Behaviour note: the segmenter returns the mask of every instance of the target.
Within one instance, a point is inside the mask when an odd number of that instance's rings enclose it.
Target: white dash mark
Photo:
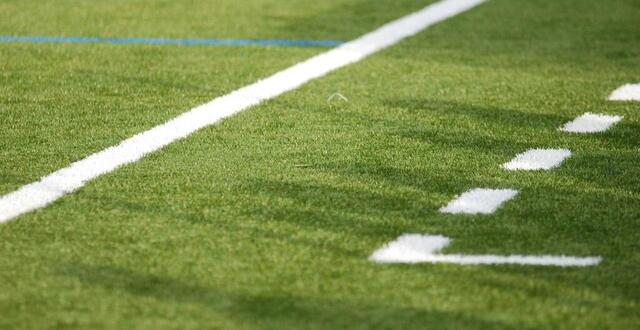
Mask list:
[[[586,113],[570,122],[566,123],[563,127],[560,128],[561,131],[575,133],[591,133],[602,132],[608,130],[612,126],[622,120],[624,118],[621,116],[613,116],[601,114]]]
[[[146,155],[156,151],[171,143],[184,138],[202,128],[216,123],[223,119],[292,90],[310,81],[342,67],[358,62],[366,57],[394,44],[423,30],[430,26],[473,8],[487,0],[443,0],[428,6],[421,10],[389,23],[359,38],[304,61],[264,79],[190,110],[167,122],[123,141],[119,144],[87,157],[4,196],[0,197],[0,223],[8,221],[23,214],[45,206],[85,185],[90,180],[113,171],[119,167],[137,161]]]
[[[524,265],[543,266],[576,267],[594,266],[600,264],[602,257],[584,257],[541,255],[537,256],[521,255],[509,255],[505,256],[495,255],[483,255],[439,254],[441,250],[449,245],[451,240],[447,237],[436,235],[404,234],[395,240],[387,244],[373,253],[368,260],[378,263],[406,263],[410,264],[421,263],[446,263],[464,265],[490,265],[505,264]]]
[[[548,170],[558,166],[572,154],[568,149],[530,149],[523,153],[519,154],[513,159],[507,163],[503,164],[502,168],[509,170]]]
[[[611,95],[609,96],[608,100],[615,101],[640,101],[640,83],[636,84],[627,84],[620,87],[613,91]]]
[[[518,191],[511,189],[491,189],[475,188],[464,193],[453,200],[446,206],[440,209],[440,212],[445,213],[460,214],[458,213],[471,214],[490,214],[494,212],[505,202],[513,198],[517,195]]]

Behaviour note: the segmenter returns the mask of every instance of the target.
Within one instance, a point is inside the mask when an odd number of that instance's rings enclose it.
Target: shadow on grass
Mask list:
[[[421,126],[408,125],[403,120],[391,123],[398,127],[406,127],[387,134],[394,135],[438,146],[444,150],[451,150],[458,149],[509,156],[532,147],[543,147],[549,144],[548,133],[549,129],[553,130],[571,118],[554,114],[541,114],[494,107],[483,107],[462,103],[416,98],[405,98],[401,99],[387,99],[382,102],[387,107],[402,109],[412,116],[431,121]],[[526,133],[527,139],[521,138]]]
[[[411,307],[389,305],[358,301],[332,300],[300,296],[284,293],[267,293],[251,292],[250,287],[244,292],[233,292],[228,290],[187,283],[172,278],[140,273],[127,269],[107,266],[97,267],[79,264],[68,264],[58,268],[60,274],[76,279],[89,287],[98,287],[139,297],[151,297],[159,299],[169,304],[196,304],[232,319],[245,323],[251,323],[260,328],[297,329],[320,328],[334,329],[339,328],[360,329],[381,328],[415,328],[419,329],[432,328],[442,329],[475,328],[506,328],[505,324],[483,320],[455,313],[428,310]],[[157,308],[167,307],[161,305]]]
[[[535,147],[558,147],[556,139],[562,138],[562,142],[598,144],[620,148],[636,148],[640,142],[635,132],[640,131],[640,125],[634,122],[625,121],[615,126],[609,132],[593,134],[573,134],[561,132],[556,129],[583,113],[577,113],[570,115],[547,113],[535,113],[504,108],[477,106],[463,103],[442,101],[418,98],[384,99],[383,104],[389,107],[403,109],[415,115],[443,117],[448,116],[447,121],[443,118],[441,122],[448,122],[452,129],[458,125],[453,121],[456,117],[461,119],[468,118],[476,125],[492,128],[496,133],[503,132],[510,135],[511,139],[497,138],[491,130],[481,131],[471,128],[463,135],[461,131],[453,132],[441,126],[435,127],[427,127],[402,131],[401,136],[412,138],[449,147],[458,147],[495,152],[502,152],[514,150],[523,150]],[[521,141],[519,133],[535,133],[526,135],[528,138],[540,136],[540,141],[531,140]],[[399,121],[392,124],[402,126],[403,122]]]
[[[575,163],[573,171],[563,171],[564,174],[583,182],[595,185],[601,188],[620,190],[630,195],[635,194],[640,194],[640,177],[636,174],[640,173],[640,155],[637,150],[624,150],[626,151],[580,154],[575,156]]]
[[[443,181],[438,185],[431,184],[438,177],[407,170],[385,166],[334,164],[320,164],[313,169],[346,178],[339,187],[320,183],[254,180],[246,193],[263,193],[278,199],[286,199],[294,202],[285,207],[272,206],[247,210],[253,216],[282,221],[313,228],[338,232],[349,232],[374,238],[386,237],[392,238],[403,232],[427,232],[453,236],[462,240],[472,237],[471,248],[479,244],[474,237],[480,235],[483,243],[494,249],[498,248],[500,253],[537,253],[589,255],[601,255],[614,264],[598,266],[606,268],[602,271],[589,272],[590,276],[583,276],[582,270],[573,271],[557,270],[546,272],[542,278],[550,283],[556,282],[579,291],[598,289],[599,294],[615,298],[637,301],[637,290],[624,289],[639,282],[628,272],[636,267],[626,259],[633,254],[635,235],[640,227],[638,210],[632,203],[638,199],[606,188],[616,188],[615,184],[597,183],[601,190],[593,191],[551,182],[545,184],[525,185],[519,198],[510,210],[502,211],[501,218],[508,212],[519,221],[504,222],[486,221],[474,224],[475,228],[469,228],[468,216],[445,216],[449,219],[465,220],[458,223],[448,221],[428,222],[434,219],[443,220],[444,216],[437,213],[438,205],[428,201],[433,198],[420,198],[420,194],[447,194],[449,190],[460,191],[459,186],[471,186],[464,181],[459,183]],[[526,276],[539,277],[536,267],[520,271],[513,268],[504,268],[504,272],[511,272]],[[397,192],[408,187],[420,193],[404,195]],[[574,303],[588,305],[589,301],[575,296]],[[364,187],[357,185],[364,182],[372,183]],[[361,251],[353,250],[350,255],[358,255]],[[382,181],[385,187],[375,191]],[[605,271],[610,267],[617,268],[614,272]],[[350,180],[355,187],[349,187]],[[620,188],[634,188],[628,185]]]
[[[495,271],[496,273],[513,275],[523,278],[534,278],[538,285],[526,287],[505,281],[483,281],[482,284],[505,291],[522,292],[530,297],[541,296],[548,296],[556,293],[554,288],[561,287],[569,290],[574,297],[572,299],[577,308],[602,310],[609,314],[613,314],[622,318],[637,317],[636,307],[640,300],[640,279],[636,275],[640,270],[638,266],[618,262],[614,260],[609,260],[605,257],[604,263],[591,269],[582,269],[578,268],[547,271],[541,271],[535,267],[505,267]]]
[[[394,195],[388,192],[376,192],[353,187],[340,187],[327,184],[278,181],[261,179],[252,181],[244,189],[242,193],[253,194],[263,194],[276,201],[289,201],[284,205],[260,205],[245,210],[246,214],[252,217],[268,220],[285,221],[311,228],[341,232],[354,232],[360,235],[371,235],[376,237],[390,233],[399,233],[406,229],[409,224],[401,219],[415,219],[425,216],[430,210],[421,206],[413,199]],[[387,221],[394,218],[398,221]]]
[[[400,98],[396,99],[388,99],[383,101],[384,105],[395,108],[402,108],[414,113],[430,113],[443,115],[466,116],[472,118],[476,122],[482,122],[497,126],[515,127],[528,129],[537,127],[544,128],[555,128],[568,121],[574,118],[566,115],[534,113],[504,108],[479,106],[457,102],[444,101],[422,98]]]

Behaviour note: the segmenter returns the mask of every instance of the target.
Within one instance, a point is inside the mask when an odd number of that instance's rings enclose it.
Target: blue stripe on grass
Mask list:
[[[92,44],[137,44],[160,45],[199,46],[271,46],[294,47],[333,47],[338,46],[343,43],[342,41],[330,40],[298,40],[276,39],[199,39],[201,38],[187,39],[157,38],[112,38],[90,37],[63,37],[41,36],[20,36],[0,35],[0,42],[45,43],[69,43]]]

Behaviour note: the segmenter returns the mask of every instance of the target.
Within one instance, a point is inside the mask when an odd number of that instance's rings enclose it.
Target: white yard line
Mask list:
[[[457,214],[461,213],[466,214],[489,214],[493,213],[505,202],[513,198],[517,195],[518,191],[511,189],[488,189],[476,188],[468,191],[457,197],[446,206],[440,209],[440,213],[446,213]]]
[[[508,264],[523,265],[551,266],[568,267],[593,266],[598,264],[602,261],[600,257],[584,257],[562,256],[540,255],[509,255],[505,256],[495,255],[483,255],[439,254],[441,250],[450,244],[450,239],[443,236],[438,236],[415,234],[404,234],[394,241],[389,243],[377,250],[370,256],[369,260],[379,263],[447,263],[465,265]]]
[[[620,87],[613,91],[611,95],[609,96],[608,100],[615,101],[640,101],[640,83],[636,84],[627,84]]]
[[[548,170],[558,166],[572,154],[568,149],[530,149],[518,155],[513,159],[507,163],[503,164],[502,168],[509,170]]]
[[[564,132],[577,133],[593,133],[606,131],[612,126],[622,120],[623,116],[615,116],[600,114],[586,113],[566,124],[559,129]]]
[[[119,144],[92,155],[42,178],[38,181],[24,186],[13,192],[0,197],[0,223],[8,221],[23,214],[45,206],[85,185],[89,181],[99,176],[113,171],[119,167],[137,161],[148,154],[154,152],[175,141],[184,138],[202,128],[291,90],[337,69],[359,61],[366,57],[417,33],[434,24],[473,8],[487,0],[443,0],[414,13],[389,23],[357,39],[302,62],[262,80],[190,110],[167,122],[123,141]]]

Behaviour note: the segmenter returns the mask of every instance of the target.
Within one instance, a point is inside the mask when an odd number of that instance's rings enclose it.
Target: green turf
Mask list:
[[[115,144],[125,138],[163,122],[190,108],[243,86],[325,50],[321,48],[235,47],[190,47],[127,45],[87,45],[0,43],[0,79],[11,83],[0,84],[0,116],[7,119],[0,122],[0,193],[6,193],[85,156]],[[92,1],[60,1],[45,3],[38,1],[8,1],[0,3],[0,35],[94,36],[103,37],[256,38],[273,38],[313,39],[322,37],[339,40],[352,38],[424,5],[423,1],[404,0],[398,5],[388,5],[393,1],[382,1],[363,12],[366,2],[345,1],[328,3],[305,1],[283,6],[276,1],[246,1],[241,7],[234,1],[197,2],[183,1]],[[357,17],[358,24],[351,24],[347,17]],[[138,16],[140,12],[147,13],[143,20]],[[219,19],[212,19],[209,15],[220,15]]]
[[[493,0],[483,6],[434,27],[390,49],[216,125],[93,182],[48,207],[0,226],[0,328],[411,328],[504,328],[631,329],[640,327],[640,103],[604,101],[607,95],[621,84],[639,81],[637,59],[640,55],[640,7],[635,0]],[[5,192],[200,103],[322,51],[314,49],[42,45],[0,44],[0,105],[0,141],[0,192]],[[338,1],[327,4],[302,1],[284,6],[297,33],[288,32],[272,16],[280,10],[278,2],[254,1],[252,6],[265,5],[273,11],[253,12],[228,3],[227,10],[239,10],[238,37],[345,38],[419,7],[419,1],[392,2]],[[445,253],[602,255],[604,262],[596,267],[567,269],[519,266],[375,265],[366,260],[375,249],[405,232],[440,234],[455,239]],[[517,188],[521,193],[492,216],[443,215],[436,211],[454,196],[472,187]],[[551,172],[504,172],[498,166],[532,146],[571,148],[573,157]],[[579,135],[557,132],[558,127],[586,111],[626,116],[623,121],[605,134]],[[326,19],[350,26],[346,32],[313,26]],[[378,18],[348,23],[356,8]],[[326,101],[333,92],[343,93],[350,101]],[[143,35],[153,35],[154,26],[137,22]],[[165,9],[157,14],[184,20],[184,15]],[[78,22],[70,17],[69,26],[53,31],[68,34]],[[221,35],[234,37],[232,26],[223,25]],[[98,27],[85,26],[84,34],[99,34]],[[139,35],[115,24],[112,31]],[[174,30],[188,32],[187,22]]]
[[[236,0],[197,1],[191,0],[59,0],[46,2],[34,0],[3,0],[0,4],[0,34],[32,35],[122,37],[220,38],[311,39],[349,40],[393,19],[423,7],[430,0],[334,0],[328,1],[306,0],[285,1],[279,0],[242,0],[241,4]]]

